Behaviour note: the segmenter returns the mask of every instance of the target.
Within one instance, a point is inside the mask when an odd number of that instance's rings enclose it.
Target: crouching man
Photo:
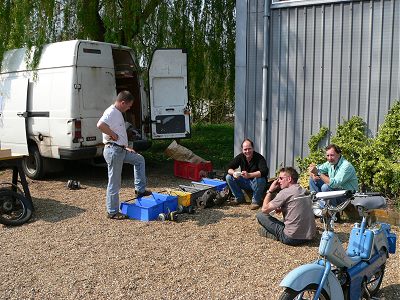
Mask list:
[[[265,190],[268,171],[266,160],[262,155],[254,151],[254,143],[249,139],[245,139],[241,144],[242,152],[233,159],[228,165],[226,181],[236,200],[230,202],[234,205],[245,203],[244,195],[241,189],[253,192],[251,208],[253,210],[259,209],[262,203],[262,198]],[[240,167],[242,172],[235,172],[235,169]]]
[[[312,203],[310,197],[305,194],[308,192],[297,183],[299,175],[297,171],[291,167],[285,167],[280,170],[279,177],[271,185],[265,196],[261,212],[257,213],[256,217],[260,225],[259,230],[259,235],[269,238],[280,241],[285,244],[292,245],[299,245],[311,241],[314,237],[316,233],[316,228],[315,221],[312,209]],[[273,211],[283,214],[283,222],[270,215]],[[273,200],[271,194],[277,191],[281,189]]]

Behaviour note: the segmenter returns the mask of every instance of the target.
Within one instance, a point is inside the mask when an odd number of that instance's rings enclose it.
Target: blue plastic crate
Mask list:
[[[122,202],[120,206],[121,208],[121,212],[126,215],[130,218],[139,220],[143,221],[147,221],[156,220],[159,214],[164,212],[163,209],[163,201],[152,198],[142,197],[144,198],[139,198],[133,203]]]
[[[217,191],[222,191],[227,185],[227,183],[225,181],[218,179],[203,178],[200,182],[201,182],[208,185],[215,186]]]
[[[163,204],[163,208],[162,208],[164,213],[172,212],[177,210],[178,200],[178,196],[174,196],[166,194],[157,193],[153,192],[152,194],[154,198],[162,202]]]
[[[127,215],[129,218],[143,221],[147,221],[156,220],[160,213],[168,213],[172,211],[177,211],[178,197],[164,194],[156,193],[152,193],[152,195],[144,197],[138,198],[133,203],[121,202],[120,207],[122,213]]]

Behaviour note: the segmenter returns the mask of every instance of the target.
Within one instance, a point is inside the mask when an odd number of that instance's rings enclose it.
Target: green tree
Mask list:
[[[202,116],[201,107],[204,102],[209,103],[208,120],[215,122],[223,121],[226,113],[232,113],[234,105],[234,79],[235,63],[234,59],[235,39],[235,0],[229,0],[81,0],[2,0],[0,4],[0,58],[7,49],[35,46],[35,54],[30,62],[35,66],[42,46],[47,43],[73,39],[86,39],[110,42],[125,45],[133,48],[141,65],[147,66],[155,49],[169,47],[187,49],[189,60],[189,88],[194,120],[200,120]]]

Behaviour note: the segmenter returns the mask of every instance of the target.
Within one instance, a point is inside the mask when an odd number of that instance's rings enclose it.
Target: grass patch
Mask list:
[[[198,124],[192,125],[192,137],[188,139],[182,139],[176,142],[189,149],[199,156],[212,162],[214,169],[222,170],[233,157],[234,139],[234,125],[229,123],[230,124]],[[165,163],[168,158],[164,153],[164,151],[173,140],[153,140],[153,144],[150,149],[142,153],[146,160],[146,163],[158,164]]]

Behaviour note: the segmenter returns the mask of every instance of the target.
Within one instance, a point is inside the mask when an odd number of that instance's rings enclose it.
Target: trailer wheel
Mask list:
[[[30,146],[29,149],[29,156],[25,157],[22,164],[23,170],[24,172],[29,178],[34,179],[39,179],[43,177],[44,175],[44,160],[40,154],[40,153],[36,145],[34,146]]]
[[[8,189],[0,189],[0,223],[5,225],[14,226],[23,224],[31,218],[33,209],[32,203],[23,195]]]

